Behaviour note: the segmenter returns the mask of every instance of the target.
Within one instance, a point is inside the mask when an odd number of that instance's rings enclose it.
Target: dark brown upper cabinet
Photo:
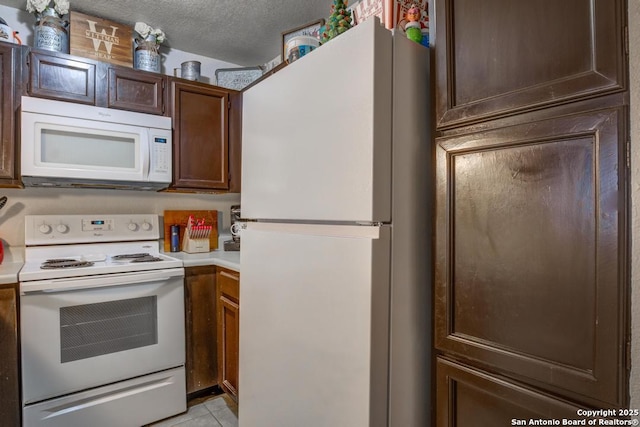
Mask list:
[[[96,76],[99,62],[54,52],[35,50],[30,51],[27,64],[28,70],[28,94],[33,96],[92,105],[96,105]]]
[[[0,68],[2,87],[0,91],[0,152],[2,156],[0,160],[0,187],[19,187],[19,163],[16,137],[17,133],[16,111],[18,107],[21,88],[20,79],[20,59],[21,49],[15,45],[0,42]]]
[[[625,90],[626,84],[625,51],[625,23],[626,9],[624,0],[538,0],[532,1],[478,0],[436,0],[436,127],[442,130],[573,100]]]
[[[165,97],[166,75],[137,70],[102,62],[61,53],[33,49],[28,56],[28,94],[32,96],[125,110],[160,115],[164,114],[165,106]]]
[[[164,94],[165,94],[166,77],[160,74],[147,72],[120,67],[113,66],[108,68],[108,90],[107,107],[160,115],[164,114],[165,106]]]
[[[173,140],[174,149],[173,168],[174,181],[171,189],[190,191],[217,192],[237,191],[233,184],[235,172],[233,166],[239,163],[239,151],[236,146],[239,145],[239,132],[231,132],[238,127],[239,116],[235,112],[238,106],[232,107],[232,100],[238,99],[236,91],[182,79],[170,78],[171,83],[172,115],[174,129]]]
[[[435,347],[440,351],[488,370],[583,404],[598,407],[624,406],[627,398],[626,320],[627,282],[625,146],[627,122],[624,106],[606,105],[601,98],[546,110],[547,118],[436,139]]]

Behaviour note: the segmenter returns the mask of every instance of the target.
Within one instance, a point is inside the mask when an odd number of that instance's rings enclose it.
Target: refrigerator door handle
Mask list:
[[[246,229],[255,231],[281,233],[284,232],[290,234],[311,235],[333,237],[344,237],[359,238],[378,239],[380,236],[380,226],[348,225],[318,224],[290,223],[286,223],[246,222]]]

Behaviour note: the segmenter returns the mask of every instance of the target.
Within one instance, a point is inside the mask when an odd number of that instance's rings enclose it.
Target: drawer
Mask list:
[[[219,285],[221,294],[239,301],[239,273],[224,269],[219,269],[217,273],[218,279],[218,285]]]

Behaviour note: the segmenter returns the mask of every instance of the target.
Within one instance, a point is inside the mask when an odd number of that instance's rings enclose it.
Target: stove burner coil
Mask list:
[[[140,262],[153,262],[162,261],[162,259],[161,258],[149,255],[147,255],[149,256],[136,258],[131,260],[131,263]]]
[[[64,268],[85,267],[89,267],[95,264],[92,262],[73,259],[49,259],[44,262],[40,267],[42,269],[60,269]]]
[[[131,254],[125,254],[115,255],[111,257],[113,260],[132,259],[136,259],[148,257],[152,256],[148,253],[135,253]]]
[[[138,262],[151,262],[162,261],[161,257],[154,256],[148,253],[136,253],[132,254],[123,254],[112,256],[112,260],[130,260],[131,263]]]

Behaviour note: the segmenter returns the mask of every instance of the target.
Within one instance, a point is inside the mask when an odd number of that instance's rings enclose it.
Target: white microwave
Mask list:
[[[153,115],[22,96],[21,112],[21,173],[24,186],[47,186],[156,190],[168,187],[172,177],[172,137],[171,118]]]

